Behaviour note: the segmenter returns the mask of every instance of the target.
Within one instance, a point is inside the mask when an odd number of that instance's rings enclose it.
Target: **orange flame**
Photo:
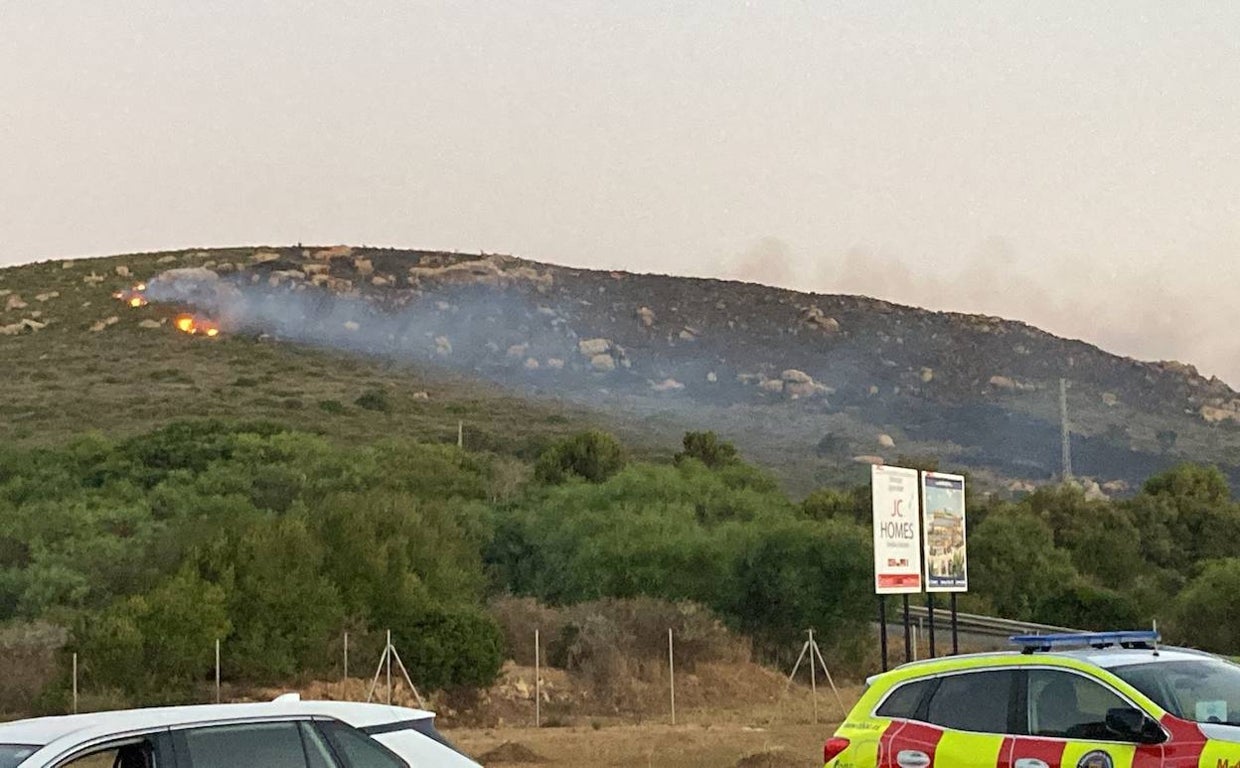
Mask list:
[[[200,334],[213,338],[219,335],[220,331],[218,325],[212,321],[198,318],[191,314],[181,314],[176,317],[174,321],[175,327],[181,332],[192,335],[196,335]]]
[[[113,298],[124,302],[129,306],[133,308],[139,308],[145,306],[149,303],[143,294],[146,288],[146,283],[139,283],[131,289],[127,290],[118,291],[113,294]]]

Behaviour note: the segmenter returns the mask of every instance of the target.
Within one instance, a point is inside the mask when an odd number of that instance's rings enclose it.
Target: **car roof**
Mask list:
[[[1193,649],[1165,646],[1156,650],[1114,647],[1043,651],[1024,653],[1017,651],[1007,651],[967,654],[914,661],[893,668],[890,672],[904,672],[924,669],[931,673],[947,672],[977,667],[977,661],[991,659],[1002,664],[1024,664],[1033,665],[1051,663],[1070,659],[1109,669],[1135,664],[1214,659],[1219,657]],[[869,679],[875,681],[880,675]]]
[[[278,700],[273,702],[143,708],[28,719],[0,724],[0,744],[16,744],[43,746],[70,737],[82,741],[109,735],[139,732],[164,728],[246,720],[318,717],[332,717],[358,728],[365,728],[393,723],[432,719],[434,714],[427,711],[386,705],[354,702]]]

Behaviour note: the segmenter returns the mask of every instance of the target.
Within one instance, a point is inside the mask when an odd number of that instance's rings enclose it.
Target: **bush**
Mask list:
[[[687,432],[682,439],[683,450],[675,455],[675,460],[678,464],[687,459],[691,458],[700,461],[708,467],[715,468],[738,461],[737,450],[732,443],[720,440],[712,430],[705,432]]]
[[[546,606],[532,597],[516,597],[506,596],[491,601],[487,611],[496,621],[504,637],[505,657],[522,666],[534,666],[534,645],[535,629],[539,632],[543,656],[542,663],[550,665],[546,649],[560,634],[565,623],[565,618],[560,610]]]
[[[301,674],[318,672],[330,667],[335,660],[328,657],[329,642],[342,628],[344,612],[338,588],[324,572],[324,546],[299,517],[286,517],[255,522],[240,530],[225,533],[199,556],[199,567],[220,587],[227,600],[227,613],[234,631],[227,645],[225,673],[253,682],[277,682]]]
[[[1237,618],[1240,614],[1240,559],[1230,558],[1208,563],[1199,576],[1191,581],[1176,601],[1175,632],[1183,643],[1217,653],[1234,654],[1240,652],[1240,637],[1237,633]]]
[[[85,616],[79,624],[75,646],[81,656],[83,677],[94,687],[113,688],[132,694],[170,701],[189,694],[196,682],[206,678],[212,669],[215,641],[226,637],[230,631],[223,590],[204,581],[191,571],[185,570],[146,596],[134,596],[121,600],[97,616]]]
[[[1116,591],[1093,585],[1081,580],[1063,584],[1042,598],[1035,613],[1035,621],[1058,626],[1100,631],[1139,626],[1140,612],[1135,600]]]
[[[391,409],[391,403],[386,390],[380,389],[371,389],[364,393],[355,400],[355,404],[366,410],[388,413]]]
[[[624,450],[618,441],[610,435],[597,431],[589,431],[555,443],[541,454],[535,467],[535,476],[538,481],[547,484],[560,484],[572,478],[582,479],[594,483],[603,482],[621,470],[625,464]]]
[[[439,689],[460,687],[479,688],[490,686],[497,679],[503,663],[504,636],[496,622],[484,614],[468,609],[432,607],[407,614],[393,625],[393,643],[398,649],[415,684],[430,689]]]

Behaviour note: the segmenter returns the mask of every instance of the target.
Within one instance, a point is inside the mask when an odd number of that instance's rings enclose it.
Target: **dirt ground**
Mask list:
[[[509,664],[500,679],[469,711],[456,712],[444,701],[426,703],[440,714],[438,726],[460,749],[486,766],[547,766],[681,768],[808,768],[821,765],[822,747],[862,692],[856,683],[841,683],[838,700],[830,687],[820,685],[816,703],[807,684],[790,685],[781,673],[749,663],[724,665],[702,664],[695,672],[677,676],[677,725],[671,725],[667,689],[653,683],[632,681],[626,698],[635,708],[610,711],[578,681],[558,670],[543,670],[542,728],[534,728],[534,670]],[[368,681],[350,680],[309,685],[300,692],[308,698],[364,700]],[[418,706],[403,687],[393,692],[395,704]],[[269,699],[274,691],[262,691],[259,700]]]
[[[814,701],[805,687],[795,686],[776,700],[758,700],[742,706],[736,699],[725,705],[678,711],[677,726],[670,725],[670,714],[663,710],[643,723],[583,716],[566,718],[562,727],[503,726],[499,727],[444,727],[446,736],[485,766],[541,765],[556,766],[679,768],[808,768],[821,765],[822,745],[833,733],[842,718],[841,705],[830,691],[819,690],[816,726]],[[860,687],[846,686],[840,690],[843,708],[851,707],[860,693]],[[541,758],[546,762],[532,763],[532,758]],[[521,762],[504,758],[525,757]]]
[[[603,726],[596,730],[591,726],[552,728],[459,729],[444,732],[461,749],[482,762],[488,768],[521,764],[486,759],[486,755],[509,743],[523,747],[545,762],[536,764],[552,766],[588,766],[595,768],[646,766],[658,768],[808,768],[821,765],[821,747],[837,724],[824,722],[819,725],[805,724],[759,727],[730,723],[719,725],[691,724],[674,726],[662,724]]]

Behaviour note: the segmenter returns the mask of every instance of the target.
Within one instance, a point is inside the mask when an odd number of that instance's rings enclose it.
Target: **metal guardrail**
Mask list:
[[[964,613],[957,613],[958,630],[963,633],[1006,639],[1012,635],[1031,634],[1083,633],[1085,630]],[[935,607],[934,624],[936,631],[945,629],[950,631],[950,611],[945,607]],[[929,619],[929,610],[924,606],[909,606],[910,620],[924,625]],[[889,627],[902,623],[902,607],[888,613]]]

